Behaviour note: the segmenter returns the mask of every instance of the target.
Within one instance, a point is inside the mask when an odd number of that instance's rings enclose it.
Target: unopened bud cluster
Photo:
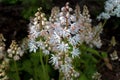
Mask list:
[[[0,36],[0,80],[9,80],[9,78],[8,78],[6,70],[8,69],[9,66],[10,68],[9,63],[10,58],[11,59],[15,60],[19,60],[23,55],[25,51],[26,51],[28,46],[27,47],[28,43],[27,39],[23,39],[23,40],[20,45],[20,46],[17,44],[15,40],[13,40],[9,48],[7,49],[6,50],[6,46],[4,42],[6,41],[3,35],[1,33]]]
[[[8,54],[8,57],[13,58],[15,60],[19,60],[21,56],[22,57],[24,53],[24,52],[21,48],[21,46],[20,48],[14,39],[11,44],[9,49],[7,50]]]
[[[0,34],[0,59],[2,59],[5,55],[4,51],[5,49],[5,42],[4,44],[5,40],[5,39],[3,35],[4,34]]]
[[[8,59],[4,59],[0,65],[0,80],[9,80],[8,76],[6,75],[6,71],[8,67],[9,63],[9,60]]]

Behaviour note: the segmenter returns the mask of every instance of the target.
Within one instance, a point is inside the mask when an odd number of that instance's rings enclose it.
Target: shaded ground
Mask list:
[[[27,35],[27,31],[28,27],[27,24],[28,26],[29,21],[28,21],[22,18],[24,17],[21,16],[21,12],[23,8],[18,4],[14,5],[10,5],[2,4],[0,2],[0,33],[4,33],[3,34],[7,41],[5,42],[7,42],[6,45],[8,46],[11,42],[11,40],[20,40]]]
[[[27,26],[29,22],[29,21],[26,20],[21,16],[22,6],[18,4],[14,5],[10,5],[0,4],[0,33],[3,33],[6,39],[7,39],[6,43],[8,47],[11,42],[11,40],[15,39],[16,40],[20,40],[26,36],[27,36],[27,32],[28,26]],[[105,80],[120,80],[120,25],[118,24],[117,26],[114,24],[111,24],[111,22],[115,23],[116,20],[118,20],[119,22],[120,19],[118,19],[112,18],[113,19],[109,20],[104,29],[104,31],[102,35],[101,35],[102,37],[103,45],[101,49],[101,50],[106,51],[108,50],[109,46],[108,44],[110,44],[110,40],[112,36],[115,36],[116,38],[117,43],[116,46],[111,48],[112,49],[107,52],[109,53],[113,52],[114,48],[117,52],[119,57],[119,60],[111,61],[110,56],[109,57],[110,63],[112,64],[113,68],[112,72],[111,70],[109,70],[104,64],[102,67],[101,66],[99,70],[102,75],[102,79]],[[90,11],[98,10],[96,9],[95,8],[95,7],[99,9],[99,5],[95,5],[93,6],[92,4]],[[93,12],[92,14],[91,12],[92,16],[93,15],[92,17],[94,18]],[[90,5],[88,3],[88,5],[90,9]],[[115,26],[116,26],[116,28],[112,28]],[[115,21],[113,20],[114,19],[115,19]],[[101,62],[102,64],[102,61]]]
[[[103,51],[107,51],[107,52],[109,56],[108,55],[110,62],[111,65],[112,63],[113,70],[112,71],[108,69],[105,65],[99,69],[99,73],[100,71],[102,75],[102,79],[105,80],[120,80],[120,23],[119,25],[120,22],[118,23],[115,22],[120,21],[120,18],[117,18],[117,19],[114,17],[111,18],[111,19],[107,21],[107,23],[104,28],[104,30],[101,36],[103,44],[102,48],[100,49]],[[118,51],[117,52],[117,54],[119,58],[116,60],[111,60],[110,54],[113,53],[114,50]],[[115,36],[116,41],[116,45],[115,46],[110,48],[110,45],[112,36]],[[116,25],[116,29],[115,27]],[[102,64],[102,61],[101,62]]]

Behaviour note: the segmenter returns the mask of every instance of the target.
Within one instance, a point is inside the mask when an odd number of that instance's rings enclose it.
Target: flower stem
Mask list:
[[[45,73],[47,73],[45,71],[45,67],[43,61],[43,57],[42,59],[43,55],[43,54],[41,50],[40,51],[40,60],[42,67],[43,72],[43,76],[44,80],[47,80]]]
[[[14,64],[16,72],[16,80],[20,80],[19,74],[16,61],[14,59]]]
[[[102,26],[103,27],[104,27],[107,21],[108,20],[104,20],[104,22]]]

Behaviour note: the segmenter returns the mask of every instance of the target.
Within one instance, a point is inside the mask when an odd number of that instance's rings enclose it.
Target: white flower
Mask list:
[[[65,63],[72,63],[72,58],[70,57],[65,57],[65,61],[64,59]]]
[[[76,20],[76,16],[71,15],[70,17],[71,21],[75,22]]]
[[[107,2],[106,1],[105,10],[107,12],[109,12],[113,10],[114,6],[114,5]]]
[[[62,16],[59,18],[61,24],[64,25],[66,24],[66,18]]]
[[[17,54],[20,56],[23,56],[24,52],[21,48],[22,47],[18,47],[16,53]]]
[[[66,45],[63,41],[62,43],[58,44],[57,49],[61,52],[67,52],[69,48],[68,44],[66,42]]]
[[[40,34],[40,32],[36,30],[34,25],[30,27],[30,32],[29,32],[31,36],[31,38],[37,38]]]
[[[109,19],[110,18],[110,14],[108,13],[103,12],[97,17],[100,21],[100,19]]]
[[[39,22],[35,21],[35,19],[36,19],[35,17],[33,24],[35,25]]]
[[[38,49],[37,45],[35,41],[31,41],[28,43],[29,49],[30,47],[30,52],[36,52],[37,48]]]
[[[80,36],[81,35],[77,34],[74,36],[69,38],[69,40],[70,44],[75,46],[76,44],[77,46],[78,42],[80,42]]]
[[[47,49],[43,50],[43,52],[45,55],[49,55],[50,54],[49,50],[45,50]]]
[[[62,71],[65,75],[69,75],[69,71],[72,69],[72,65],[70,64],[63,64],[65,65],[61,65],[60,71]]]
[[[69,41],[70,44],[75,46],[77,43],[74,39],[74,38],[71,37],[70,36]]]
[[[115,8],[114,13],[116,13],[116,16],[119,17],[120,17],[120,5],[118,5],[116,9]]]
[[[20,59],[21,58],[17,55],[16,54],[13,58],[15,61]]]
[[[37,47],[39,47],[41,49],[45,49],[45,46],[41,40],[39,41],[37,41],[35,42]]]
[[[59,62],[59,57],[53,54],[50,55],[52,55],[49,62],[53,64],[51,65],[54,65],[57,69],[59,67],[59,63],[58,60]]]
[[[50,38],[50,44],[53,44],[60,43],[61,38],[60,37],[55,31],[54,33]]]
[[[114,7],[118,5],[120,2],[120,0],[107,0],[106,3],[113,4],[114,6]],[[105,5],[106,5],[106,4],[105,3]]]
[[[66,29],[61,29],[63,30],[59,31],[59,35],[64,38],[69,36],[70,34],[70,30],[65,28]]]
[[[67,9],[64,7],[62,7],[61,10],[63,12]]]
[[[78,48],[73,47],[73,51],[71,52],[72,56],[72,58],[78,57],[81,53],[80,52]]]
[[[76,23],[72,23],[74,24],[71,24],[70,29],[70,33],[74,34],[79,33],[77,32],[81,29],[80,28]]]
[[[76,42],[80,42],[80,36],[81,35],[77,34],[73,37]]]

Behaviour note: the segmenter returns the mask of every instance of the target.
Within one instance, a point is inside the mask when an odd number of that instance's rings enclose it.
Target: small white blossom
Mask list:
[[[49,50],[45,50],[47,49],[43,50],[43,52],[45,55],[49,55],[50,54]]]
[[[68,29],[62,29],[59,33],[60,36],[64,38],[69,36],[70,34],[70,30]]]
[[[16,61],[20,59],[21,58],[17,55],[16,55],[12,58]]]
[[[37,48],[38,49],[37,45],[35,41],[31,41],[28,43],[29,49],[30,47],[30,52],[36,52]]]
[[[57,69],[59,67],[59,63],[58,60],[59,62],[59,57],[53,54],[50,55],[52,55],[49,62],[53,64],[51,65],[54,65]]]
[[[108,19],[110,18],[110,15],[107,13],[103,12],[97,17],[100,21],[101,18]]]
[[[41,49],[45,49],[45,46],[41,40],[39,41],[37,41],[35,42],[37,47],[38,47]],[[37,48],[37,49],[38,49],[39,48]]]
[[[72,58],[70,57],[65,57],[65,63],[72,63]]]
[[[78,48],[74,48],[73,46],[73,51],[71,52],[72,56],[72,58],[78,57],[81,53],[80,52]]]
[[[24,51],[19,47],[18,46],[16,53],[17,54],[22,57],[24,53]]]
[[[76,20],[76,16],[71,15],[70,17],[71,21],[75,22]]]
[[[69,39],[69,43],[72,45],[76,45],[78,43],[73,39],[75,38],[70,37]]]
[[[77,34],[73,37],[76,42],[80,42],[80,36],[81,35]]]
[[[75,46],[76,44],[77,46],[78,42],[80,42],[80,36],[81,35],[77,34],[74,36],[69,38],[69,40],[70,44]]]
[[[66,23],[66,18],[62,16],[63,17],[58,18],[60,19],[60,23],[63,25],[67,24]]]
[[[114,5],[107,2],[106,1],[105,10],[107,12],[109,12],[113,10],[114,9]]]
[[[80,28],[77,24],[78,23],[75,23],[71,24],[70,28],[70,32],[71,34],[75,34],[79,32]]]
[[[72,69],[72,65],[70,64],[63,64],[65,65],[61,65],[60,71],[62,71],[65,75],[69,75],[69,71]]]
[[[67,52],[69,48],[68,44],[66,42],[66,44],[63,42],[57,45],[57,49],[61,52]]]
[[[54,33],[50,38],[50,44],[53,44],[60,43],[61,38],[60,37],[55,31]]]
[[[120,17],[120,3],[114,11],[114,15],[116,12],[116,16],[119,17]]]
[[[30,32],[31,37],[35,39],[36,38],[40,35],[40,32],[35,29],[35,26],[31,26],[30,29],[29,34]]]

